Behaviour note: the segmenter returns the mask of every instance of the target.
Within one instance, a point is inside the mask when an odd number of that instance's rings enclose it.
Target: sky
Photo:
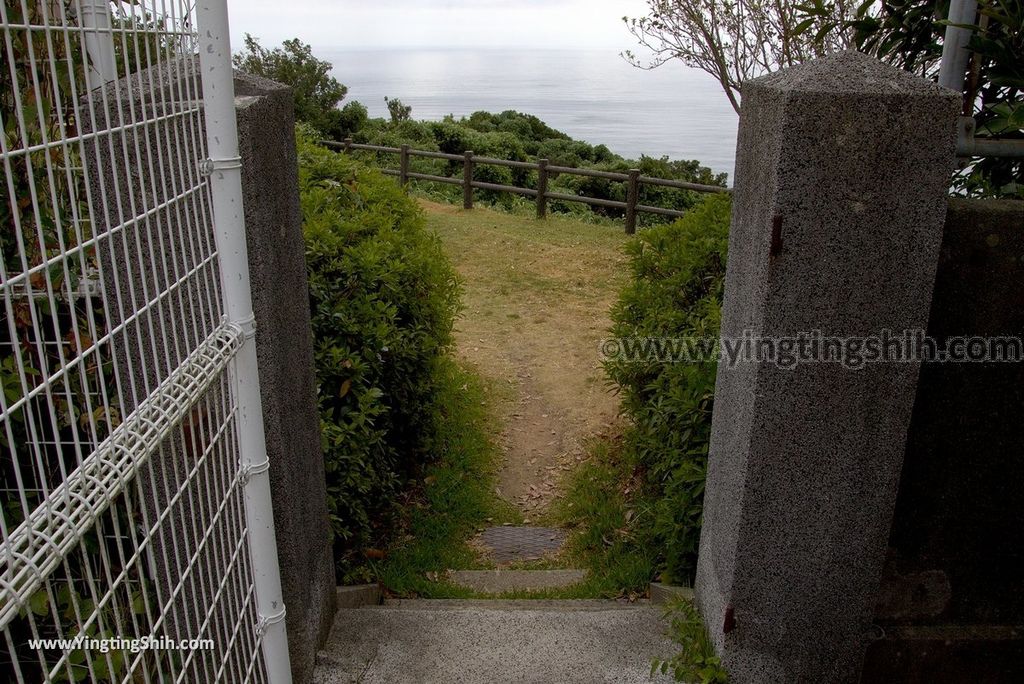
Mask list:
[[[240,46],[245,32],[258,36],[265,46],[277,45],[284,39],[296,37],[315,47],[346,48],[485,47],[589,48],[631,49],[635,42],[620,19],[625,15],[642,16],[647,5],[646,0],[228,0],[233,46]]]

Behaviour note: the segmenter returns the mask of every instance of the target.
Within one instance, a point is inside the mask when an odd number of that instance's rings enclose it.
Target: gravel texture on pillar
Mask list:
[[[328,633],[334,613],[335,582],[317,404],[304,243],[300,214],[292,90],[284,85],[241,72],[235,72],[235,88],[245,216],[263,410],[278,550],[294,684],[306,684],[311,680],[316,651]]]
[[[739,362],[734,368],[724,361],[719,366],[695,596],[711,636],[734,682],[854,682],[859,676],[890,525],[919,370],[917,363],[868,363],[857,369],[838,363],[800,363],[788,370],[770,362]],[[722,329],[723,338],[794,336],[813,331],[850,338],[926,328],[954,160],[959,95],[855,52],[844,52],[782,71],[744,84]]]

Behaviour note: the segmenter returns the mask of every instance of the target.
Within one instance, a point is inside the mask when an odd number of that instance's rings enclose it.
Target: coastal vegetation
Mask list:
[[[611,151],[607,146],[575,140],[565,133],[550,127],[536,116],[511,110],[498,113],[480,111],[458,118],[450,114],[440,121],[419,121],[412,119],[410,107],[394,99],[387,101],[393,115],[388,119],[367,117],[361,103],[349,103],[342,111],[344,120],[351,125],[342,131],[344,137],[360,143],[392,147],[407,145],[414,149],[458,155],[470,151],[479,156],[522,162],[547,159],[550,165],[622,173],[639,168],[641,175],[725,187],[727,178],[725,173],[716,173],[696,160],[671,160],[668,156],[627,159]],[[622,202],[626,200],[626,184],[610,179],[551,173],[548,191]],[[686,210],[696,205],[700,198],[697,192],[643,184],[640,189],[639,203],[669,209]],[[537,188],[538,171],[480,164],[475,167],[474,179],[488,183]],[[583,219],[622,218],[623,210],[551,199],[548,207],[550,212]],[[477,190],[477,199],[486,206],[509,211],[533,212],[533,202],[504,192]],[[410,160],[410,172],[460,178],[464,171],[461,162],[415,157]],[[459,187],[440,183],[417,183],[417,189],[436,201],[462,203],[462,191]],[[395,158],[386,154],[356,152],[366,162],[384,167],[395,167]],[[658,225],[672,220],[661,216],[644,214],[640,219],[640,225]]]
[[[343,582],[385,576],[401,591],[424,591],[422,568],[466,551],[455,542],[485,518],[511,520],[486,485],[497,454],[486,412],[488,385],[452,361],[452,327],[459,304],[459,282],[435,234],[426,230],[420,208],[391,180],[373,168],[375,159],[334,153],[317,144],[326,128],[357,141],[393,147],[407,145],[454,154],[466,151],[506,159],[548,158],[552,164],[618,171],[639,165],[644,174],[721,185],[726,179],[693,161],[655,159],[625,160],[604,146],[578,141],[529,114],[480,112],[436,122],[415,121],[407,104],[389,99],[390,119],[371,119],[361,104],[351,101],[328,117],[316,115],[322,104],[346,93],[298,40],[269,52],[251,38],[237,65],[261,61],[263,75],[296,72],[299,130],[300,187],[305,230],[324,450],[339,577]],[[593,443],[590,458],[567,478],[564,503],[553,515],[575,530],[572,554],[596,570],[593,588],[603,595],[641,592],[652,577],[689,583],[695,564],[715,376],[714,364],[663,364],[610,360],[604,370],[621,398],[626,430]],[[685,219],[648,228],[626,247],[630,277],[612,311],[612,334],[616,337],[717,335],[729,215],[729,196],[707,197],[654,187],[645,202],[691,211]],[[622,184],[577,177],[555,180],[569,191],[617,199]],[[528,185],[530,170],[489,167],[488,182]],[[413,530],[417,542],[381,559],[399,530]],[[605,217],[571,203],[551,211],[602,223]],[[489,197],[495,208],[518,211],[511,199]],[[428,159],[434,173],[444,174],[449,161]],[[426,189],[431,198],[445,200],[445,187]],[[608,496],[593,497],[595,481]]]
[[[595,566],[620,567],[626,558],[647,558],[650,575],[644,582],[658,576],[665,582],[689,585],[693,580],[697,557],[717,366],[713,361],[698,363],[666,363],[653,358],[637,360],[612,356],[603,366],[621,401],[621,410],[628,419],[622,438],[605,443],[594,452],[593,458],[570,479],[563,511],[567,522],[581,530],[577,539],[590,554],[600,559]],[[642,339],[716,338],[719,331],[731,205],[728,195],[710,195],[687,216],[671,224],[645,230],[626,245],[630,277],[611,313],[613,339]]]
[[[272,50],[262,47],[257,39],[246,35],[245,49],[234,57],[235,67],[288,84],[294,89],[296,118],[316,131],[321,138],[338,141],[351,138],[354,142],[392,147],[407,145],[414,149],[455,154],[473,151],[476,155],[514,161],[548,160],[551,165],[616,172],[639,169],[644,176],[726,187],[727,175],[714,172],[696,160],[672,160],[667,156],[626,159],[603,145],[573,139],[570,135],[553,128],[534,115],[510,110],[497,113],[478,111],[465,116],[448,115],[440,121],[415,121],[412,107],[395,98],[385,98],[390,116],[371,119],[366,106],[358,101],[343,102],[348,89],[330,75],[331,65],[313,55],[310,46],[295,38]],[[550,174],[549,191],[622,202],[626,200],[624,183],[600,178]],[[682,211],[696,205],[701,197],[694,191],[643,185],[638,199],[640,203]],[[479,164],[473,178],[486,183],[536,187],[537,171]],[[622,210],[554,200],[549,203],[549,212],[584,219],[622,218]],[[525,199],[489,190],[480,190],[477,197],[483,205],[508,211],[532,211],[532,205]],[[460,163],[419,157],[411,160],[411,172],[453,177],[463,175]],[[420,183],[417,188],[432,199],[453,203],[462,201],[461,189],[448,184]],[[357,153],[357,158],[370,165],[386,167],[395,165],[394,158],[374,153]],[[671,220],[646,213],[640,217],[640,225],[658,225]]]
[[[338,582],[378,581],[390,592],[406,596],[461,596],[469,593],[445,581],[446,569],[478,566],[470,538],[486,525],[526,522],[519,510],[495,494],[501,454],[494,405],[502,391],[455,358],[453,329],[463,290],[436,230],[427,230],[422,209],[368,158],[358,159],[331,152],[317,142],[327,136],[389,146],[405,145],[456,155],[466,152],[508,160],[548,159],[554,165],[617,171],[638,168],[646,175],[724,186],[726,178],[695,162],[647,158],[625,160],[603,145],[576,140],[529,114],[480,112],[436,122],[414,121],[410,105],[388,98],[389,119],[371,119],[364,105],[351,101],[338,109],[346,89],[329,76],[329,67],[297,39],[269,52],[247,37],[248,55],[238,55],[237,66],[296,85],[301,204],[305,237],[317,389]],[[716,365],[669,365],[610,358],[603,369],[621,398],[627,426],[592,440],[587,459],[564,475],[563,494],[546,518],[573,531],[562,561],[590,568],[588,581],[552,596],[642,597],[650,580],[692,583],[708,454]],[[722,293],[730,206],[728,196],[705,198],[688,192],[649,186],[644,203],[691,212],[672,224],[660,218],[628,244],[629,279],[611,313],[615,337],[717,335]],[[703,682],[725,679],[694,610],[677,606],[671,626],[682,652],[654,667],[679,679],[696,676]],[[623,185],[598,178],[554,177],[555,191],[622,201]],[[529,186],[532,170],[481,166],[481,181]],[[601,222],[610,212],[554,202],[549,211]],[[422,174],[455,175],[462,170],[446,160],[423,160]],[[545,243],[543,221],[521,220],[531,242]],[[523,210],[507,197],[495,195],[480,199],[506,211]],[[450,185],[425,188],[433,199],[456,200]],[[547,288],[547,282],[525,280],[523,288]],[[600,280],[604,272],[580,275]]]

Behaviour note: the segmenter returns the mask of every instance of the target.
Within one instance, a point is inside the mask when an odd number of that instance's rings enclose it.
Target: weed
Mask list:
[[[670,637],[681,646],[681,650],[675,655],[667,660],[654,660],[651,673],[671,673],[676,681],[704,684],[723,684],[728,682],[728,675],[715,651],[706,629],[695,606],[689,600],[677,599],[667,604],[666,617],[670,619]]]

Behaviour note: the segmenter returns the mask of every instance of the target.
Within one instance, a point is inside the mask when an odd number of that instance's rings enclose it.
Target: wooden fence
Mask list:
[[[473,189],[480,189],[517,194],[535,198],[538,218],[546,218],[548,200],[557,200],[582,203],[595,206],[625,210],[625,230],[627,234],[635,233],[638,212],[674,217],[683,217],[684,211],[639,204],[640,187],[644,184],[686,190],[717,193],[730,192],[728,188],[641,175],[639,169],[632,169],[625,173],[551,165],[546,158],[534,162],[516,161],[477,156],[472,151],[456,154],[411,149],[408,145],[392,147],[354,143],[350,137],[342,141],[321,141],[325,146],[340,149],[347,153],[361,151],[395,154],[399,156],[399,169],[383,169],[384,174],[397,176],[404,187],[411,179],[462,186],[464,209],[473,208]],[[565,174],[607,179],[626,183],[626,202],[553,192],[548,189],[550,174]],[[474,168],[478,163],[538,171],[537,189],[472,180]],[[412,156],[461,162],[463,166],[462,178],[410,172],[410,160]]]

